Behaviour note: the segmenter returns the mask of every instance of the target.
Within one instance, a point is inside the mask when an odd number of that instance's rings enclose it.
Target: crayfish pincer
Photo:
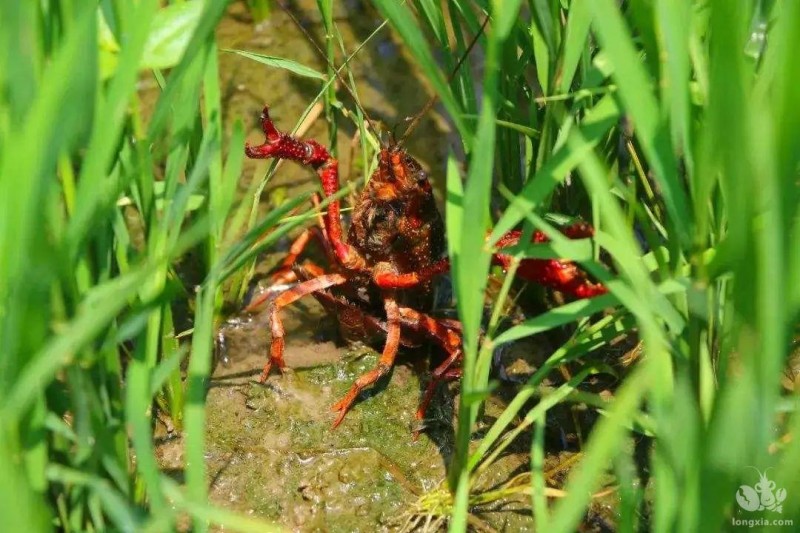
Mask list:
[[[287,257],[273,276],[275,282],[297,284],[276,296],[268,314],[272,337],[269,358],[261,375],[264,382],[273,366],[284,369],[284,330],[280,315],[281,309],[307,295],[312,295],[330,312],[337,316],[343,334],[347,337],[377,337],[384,341],[382,354],[376,367],[356,380],[347,394],[331,408],[337,413],[333,426],[339,425],[361,391],[388,373],[394,363],[400,345],[413,346],[426,339],[435,343],[445,352],[446,358],[435,370],[416,415],[421,420],[437,384],[460,375],[459,363],[462,354],[460,325],[457,321],[434,318],[423,311],[432,307],[432,279],[450,269],[446,253],[444,224],[435,202],[432,187],[420,164],[397,143],[381,148],[377,168],[353,207],[351,223],[346,235],[343,230],[338,199],[331,199],[317,226],[305,230],[294,242]],[[261,116],[261,125],[266,138],[262,145],[244,147],[249,158],[288,159],[312,168],[319,175],[324,196],[331,197],[339,190],[338,162],[322,144],[312,140],[300,140],[276,129],[265,106]],[[590,297],[607,292],[604,286],[591,282],[575,264],[568,261],[526,258],[517,269],[520,276],[579,298]],[[324,268],[308,261],[298,265],[297,259],[312,237],[320,242],[330,264]],[[570,238],[590,237],[594,232],[588,224],[580,223],[561,230]],[[514,246],[522,235],[515,231],[504,235],[499,244],[500,248]],[[493,260],[506,267],[511,257],[498,253]],[[536,242],[545,242],[548,237],[537,231],[533,237]],[[251,310],[264,302],[263,297],[248,306]]]

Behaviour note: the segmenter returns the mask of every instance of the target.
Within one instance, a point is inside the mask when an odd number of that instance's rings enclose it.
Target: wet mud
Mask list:
[[[210,498],[216,505],[270,520],[295,531],[393,531],[426,524],[413,516],[421,496],[443,491],[447,466],[453,453],[457,386],[441,387],[430,408],[424,432],[415,440],[415,412],[430,373],[432,348],[403,349],[392,372],[362,396],[335,431],[330,407],[345,394],[354,380],[375,365],[379,355],[371,348],[338,343],[336,324],[311,297],[284,310],[287,373],[274,373],[263,385],[256,380],[267,358],[270,336],[265,312],[233,315],[222,329],[225,348],[214,369],[207,396],[207,459]],[[241,118],[250,142],[261,142],[258,114],[267,102],[280,129],[289,130],[318,90],[318,84],[224,51],[220,55],[225,133]],[[371,115],[387,124],[398,123],[421,108],[431,92],[386,29],[352,62],[360,98]],[[218,30],[220,49],[239,49],[289,58],[322,71],[326,68],[306,38],[277,7],[269,19],[255,26],[240,3],[235,3]],[[506,383],[489,399],[479,435],[497,418],[519,387],[553,351],[546,339],[535,338],[513,345],[496,356],[497,376]],[[570,463],[579,455],[581,426],[594,416],[566,410],[547,425],[553,452],[547,457],[548,482],[555,487],[564,481]],[[442,190],[445,155],[453,143],[445,120],[434,109],[409,140],[409,150],[430,172],[436,188]],[[475,530],[533,531],[529,495],[521,494],[473,509]],[[480,488],[489,491],[530,470],[529,436],[522,436],[479,481]],[[336,21],[350,52],[382,22],[377,15],[356,2],[337,3]],[[273,206],[275,195],[284,197],[316,188],[317,176],[297,165],[285,164],[269,183],[259,208],[265,212]],[[182,482],[183,444],[179,433],[159,436],[157,448],[163,470]],[[350,162],[350,146],[355,130],[343,121],[337,134],[342,182],[360,178],[363,170]],[[586,531],[606,531],[613,520],[613,499],[596,504],[586,522]],[[313,2],[299,2],[308,31],[321,41],[322,28]],[[252,180],[261,178],[267,168],[265,163],[246,160],[239,190],[243,194]],[[328,128],[320,118],[305,136],[325,142]],[[280,246],[257,267],[263,274],[283,256]]]

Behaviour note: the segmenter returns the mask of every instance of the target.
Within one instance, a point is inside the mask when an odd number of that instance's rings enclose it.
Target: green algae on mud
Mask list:
[[[347,390],[354,379],[376,363],[377,357],[374,353],[349,361],[318,365],[310,354],[326,361],[335,352],[344,352],[329,342],[313,342],[295,336],[287,342],[286,357],[288,364],[301,361],[313,366],[271,376],[264,385],[253,382],[264,360],[262,354],[230,354],[228,366],[219,365],[211,381],[207,401],[207,444],[212,502],[274,520],[287,526],[307,530],[323,526],[330,531],[372,530],[377,525],[393,527],[418,495],[438,484],[444,477],[445,458],[440,450],[453,448],[446,431],[440,436],[447,444],[441,447],[425,435],[414,441],[411,422],[420,396],[419,374],[404,364],[397,366],[385,386],[381,384],[375,394],[365,394],[337,430],[330,430],[333,417],[329,407]]]
[[[271,520],[295,530],[361,531],[394,530],[408,523],[409,515],[437,511],[419,506],[420,497],[447,490],[443,484],[454,444],[453,423],[456,385],[440,391],[430,407],[425,432],[414,441],[415,413],[429,371],[425,349],[404,350],[391,374],[363,393],[337,430],[330,429],[335,416],[329,408],[345,394],[355,379],[375,365],[379,354],[369,349],[341,347],[327,339],[336,335],[335,321],[326,315],[314,299],[282,311],[287,332],[285,358],[290,370],[283,374],[274,373],[264,384],[255,382],[268,354],[267,313],[263,311],[231,323],[225,334],[228,340],[228,356],[218,363],[209,385],[206,404],[207,424],[206,443],[210,499],[218,505]],[[554,411],[548,422],[551,446],[545,459],[548,486],[560,487],[578,456],[574,425],[579,414],[565,406]],[[530,496],[520,493],[475,506],[473,519],[498,530],[531,531]],[[476,495],[497,489],[530,470],[529,437],[522,437],[475,480]],[[507,376],[518,381],[533,373],[549,353],[547,342],[528,340],[513,345],[498,356]],[[616,494],[611,494],[593,503],[585,522],[589,531],[605,531],[614,521]],[[507,384],[497,389],[487,402],[485,414],[475,433],[477,438],[502,413],[518,386]],[[157,445],[162,468],[182,481],[182,438],[164,439]]]
[[[392,373],[374,388],[365,391],[338,429],[330,429],[334,416],[329,407],[347,391],[355,378],[374,366],[379,356],[373,351],[344,348],[319,338],[319,333],[334,335],[335,325],[313,300],[305,307],[284,310],[288,332],[285,359],[292,369],[282,375],[275,373],[263,385],[255,381],[267,354],[266,313],[260,312],[227,333],[232,343],[226,362],[218,364],[209,386],[206,408],[208,422],[206,440],[211,500],[219,505],[271,520],[295,530],[359,531],[394,530],[408,523],[410,514],[431,511],[419,507],[420,496],[447,489],[442,485],[453,448],[453,392],[439,393],[431,406],[426,432],[414,441],[414,415],[424,384],[419,377],[428,375],[424,350],[404,350]],[[474,519],[501,530],[526,531],[532,527],[529,497],[521,494],[476,506]],[[527,445],[514,446],[476,480],[476,491],[492,491],[530,468]],[[181,465],[180,438],[159,445],[162,467],[179,477]],[[576,453],[547,454],[546,470],[559,472],[548,482],[559,486],[569,469],[558,466],[570,464]],[[487,404],[486,419],[494,419],[505,409],[504,394],[497,394]],[[593,507],[593,520],[605,524],[612,508],[606,501]]]

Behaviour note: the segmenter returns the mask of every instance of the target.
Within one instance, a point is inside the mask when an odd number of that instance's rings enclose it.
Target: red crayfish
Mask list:
[[[273,366],[284,369],[284,331],[279,310],[307,295],[312,295],[330,312],[338,317],[341,329],[347,338],[386,338],[382,354],[376,367],[357,379],[347,394],[331,408],[338,414],[332,426],[339,425],[361,391],[388,373],[393,365],[400,345],[416,346],[425,338],[439,345],[448,356],[435,370],[416,415],[421,420],[438,383],[460,376],[459,360],[462,354],[460,325],[457,321],[437,318],[421,312],[431,305],[433,278],[450,270],[446,254],[444,223],[435,203],[433,191],[426,172],[398,143],[381,148],[377,168],[354,206],[350,227],[345,236],[340,215],[340,201],[330,199],[319,226],[305,230],[293,244],[274,280],[299,282],[276,297],[269,312],[269,320],[272,336],[269,358],[261,375],[264,382]],[[317,141],[296,139],[276,129],[265,106],[261,116],[261,126],[266,137],[262,145],[244,147],[249,158],[288,159],[310,167],[319,175],[324,195],[329,198],[339,190],[338,161]],[[524,259],[517,270],[519,276],[578,298],[592,297],[607,292],[604,286],[590,281],[574,263],[560,260]],[[300,265],[295,261],[313,235],[321,241],[331,263],[329,271],[309,262]],[[560,230],[571,239],[593,236],[593,228],[586,223],[577,223]],[[522,232],[512,230],[498,242],[499,249],[516,245]],[[494,256],[495,263],[506,267],[510,261],[510,256],[499,253]],[[547,237],[538,231],[533,235],[534,242],[547,242]],[[267,298],[262,298],[247,307],[252,310]]]

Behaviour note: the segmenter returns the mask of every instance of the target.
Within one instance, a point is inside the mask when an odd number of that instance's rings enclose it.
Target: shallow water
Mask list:
[[[336,345],[336,324],[311,297],[283,312],[287,343],[285,357],[291,372],[273,376],[264,384],[255,383],[268,351],[269,336],[265,313],[235,317],[223,328],[227,355],[214,371],[207,399],[207,452],[211,500],[222,506],[276,521],[294,529],[342,531],[393,529],[401,525],[404,513],[418,496],[442,482],[453,445],[452,396],[442,393],[429,411],[431,431],[414,441],[412,426],[421,391],[420,377],[428,373],[424,353],[403,354],[389,378],[364,394],[338,429],[332,432],[330,406],[346,392],[355,378],[376,364],[375,351]],[[261,142],[259,115],[264,104],[269,104],[277,126],[288,131],[320,89],[317,83],[230,53],[220,52],[224,125],[228,136],[235,120],[242,120],[250,142]],[[387,29],[352,61],[360,98],[372,118],[390,124],[421,109],[429,94]],[[267,21],[254,26],[238,2],[218,28],[219,49],[239,49],[288,58],[324,71],[324,63],[303,34],[279,8]],[[435,114],[421,124],[408,147],[427,169],[443,168],[447,124]],[[270,209],[269,191],[281,189],[281,197],[315,188],[318,176],[295,164],[282,165],[267,188],[263,209]],[[336,21],[348,50],[353,50],[381,21],[357,5],[345,15],[342,7]],[[158,449],[163,468],[180,480],[183,448],[180,435],[160,435]],[[337,140],[342,183],[361,177],[357,168],[348,176],[353,125],[342,119]],[[263,175],[266,164],[246,159],[240,189],[243,193],[250,181]],[[313,2],[306,2],[307,30],[318,39],[322,32]],[[328,145],[326,123],[320,118],[305,135]],[[278,252],[266,258],[259,270],[266,270],[282,253]]]
[[[429,410],[426,432],[414,440],[414,414],[428,375],[428,348],[404,351],[389,377],[364,393],[337,430],[330,429],[334,416],[329,407],[344,395],[356,377],[375,366],[377,355],[373,350],[336,345],[336,324],[311,297],[285,310],[286,348],[285,357],[291,372],[271,376],[264,385],[255,382],[268,354],[269,338],[265,312],[236,316],[223,328],[227,357],[215,367],[207,399],[207,456],[211,499],[217,504],[304,531],[368,531],[401,529],[419,496],[441,485],[454,445],[454,409],[457,386],[442,387]],[[319,83],[225,52],[220,53],[225,134],[237,119],[243,120],[250,142],[262,142],[258,116],[266,102],[278,127],[288,131],[317,92]],[[373,118],[391,125],[421,109],[431,93],[387,28],[352,63],[360,98]],[[232,48],[289,58],[324,71],[324,64],[305,37],[279,8],[268,20],[254,27],[240,3],[234,4],[217,31],[221,49]],[[428,169],[436,188],[442,191],[445,154],[454,142],[444,119],[435,111],[425,118],[408,143],[409,151]],[[517,344],[498,356],[503,375],[510,381],[524,381],[550,352],[548,341],[537,339]],[[354,2],[337,3],[336,21],[350,52],[382,22],[374,13]],[[499,502],[480,511],[486,527],[517,531],[532,529],[528,495]],[[492,488],[529,468],[528,439],[522,438],[480,481],[482,487]],[[297,165],[283,164],[267,188],[287,196],[316,187],[317,175]],[[179,435],[161,435],[158,448],[163,469],[181,479],[183,441]],[[548,456],[547,463],[552,470],[575,455],[578,437],[557,422],[551,432],[559,450]],[[343,183],[360,177],[358,168],[350,172],[350,144],[354,131],[352,124],[342,120],[337,141]],[[490,424],[500,413],[517,386],[509,384],[488,401],[485,420]],[[298,2],[305,12],[308,31],[318,39],[322,34],[314,2]],[[266,164],[246,159],[240,189],[263,174]],[[320,118],[305,136],[327,144],[327,125]],[[282,254],[279,250],[265,258],[258,271],[266,271]],[[604,511],[592,512],[601,525],[587,530],[604,530]],[[261,208],[268,211],[271,202],[267,194]],[[571,426],[575,418],[566,417],[563,426]],[[564,478],[561,471],[553,481]]]

